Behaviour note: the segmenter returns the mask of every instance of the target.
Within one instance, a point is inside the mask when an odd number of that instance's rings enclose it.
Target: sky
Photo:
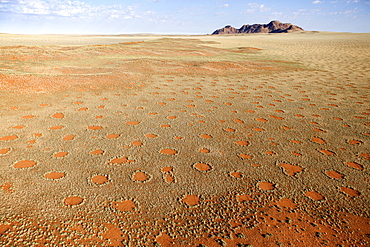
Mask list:
[[[242,0],[99,0],[0,0],[0,33],[27,34],[134,34],[143,33],[166,34],[210,34],[215,30],[230,25],[239,28],[245,24],[266,24],[272,20],[278,20],[282,22],[289,22],[310,31],[357,32],[370,32],[370,0],[254,0],[250,1]]]

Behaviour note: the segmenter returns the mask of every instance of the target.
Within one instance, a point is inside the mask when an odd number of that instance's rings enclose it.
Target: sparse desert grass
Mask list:
[[[44,40],[41,45],[29,45],[29,37],[24,37],[23,46],[0,46],[0,243],[4,246],[214,246],[321,246],[360,246],[369,244],[369,152],[370,122],[368,56],[369,51],[368,34],[306,33],[291,34],[228,36],[168,37],[127,39],[86,37],[78,39],[87,43],[76,46],[65,46],[73,42],[66,37],[53,37],[60,45],[53,45]]]
[[[95,85],[100,88],[104,85],[115,86],[121,85],[121,81],[136,80],[140,79],[144,81],[155,75],[179,75],[214,76],[251,73],[255,71],[277,71],[289,67],[297,67],[297,63],[280,63],[273,60],[263,60],[257,56],[258,49],[245,47],[236,49],[224,49],[204,46],[212,42],[204,42],[194,39],[173,39],[166,38],[144,42],[126,42],[108,45],[72,46],[1,46],[0,65],[3,90],[11,90],[26,93],[30,91],[45,92],[79,86],[91,87]]]

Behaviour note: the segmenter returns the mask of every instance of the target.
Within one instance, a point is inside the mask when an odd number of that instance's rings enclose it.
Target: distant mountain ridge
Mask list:
[[[224,28],[218,29],[212,33],[212,35],[219,34],[227,34],[248,33],[288,33],[298,31],[305,31],[301,27],[294,25],[290,23],[282,23],[278,21],[274,20],[267,24],[263,24],[243,25],[241,28],[237,29],[229,25],[225,26]]]

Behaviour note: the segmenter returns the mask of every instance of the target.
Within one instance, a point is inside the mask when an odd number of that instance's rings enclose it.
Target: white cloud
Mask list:
[[[370,2],[370,1],[366,1],[354,0],[338,0],[334,1],[330,1],[331,4],[342,3],[350,4],[355,3],[362,3],[369,4]]]
[[[271,9],[264,4],[254,3],[249,3],[247,4],[248,8],[248,9],[241,13],[246,14],[250,14],[258,12],[266,12],[270,10]]]
[[[274,15],[279,16],[283,15],[283,12],[273,12],[270,14]]]
[[[218,6],[214,8],[219,9],[225,9],[229,7],[231,5],[229,4],[225,3],[227,4],[218,5]]]
[[[82,1],[54,0],[0,0],[0,9],[7,12],[19,14],[49,17],[70,17],[83,19],[90,18],[121,18],[126,19],[139,17],[135,12],[135,7],[133,6],[114,5],[106,6],[103,5],[99,6],[92,6]]]
[[[313,4],[321,4],[325,2],[322,1],[316,0],[311,3]]]
[[[359,9],[357,8],[353,8],[355,9],[349,9],[351,10],[342,11],[330,12],[327,14],[332,15],[353,15],[359,13]]]
[[[223,11],[215,13],[216,16],[226,16],[229,14],[226,12]]]
[[[84,0],[0,0],[0,29],[2,32],[31,33],[76,33],[80,34],[103,33],[124,33],[137,32],[141,27],[143,32],[148,32],[159,26],[158,23],[170,23],[166,26],[169,27],[177,20],[171,15],[165,15],[156,13],[153,9],[144,8],[140,9],[141,5],[137,3],[130,5],[121,4],[113,5],[106,5],[105,1],[101,1],[100,5],[93,5]],[[16,18],[16,21],[10,21]]]
[[[307,9],[299,9],[295,11],[292,13],[293,18],[294,17],[295,18],[299,16],[303,16],[307,14],[306,13]]]
[[[22,13],[29,14],[36,14],[43,15],[50,14],[49,8],[41,1],[39,0],[34,0],[32,1],[20,1],[19,4],[21,5],[21,9]]]

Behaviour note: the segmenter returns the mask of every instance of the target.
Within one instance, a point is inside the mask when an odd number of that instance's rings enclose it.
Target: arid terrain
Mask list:
[[[370,202],[369,198],[370,130],[370,34],[299,32],[286,34],[214,35],[198,36],[31,36],[0,34],[0,246],[204,246],[370,246]]]

